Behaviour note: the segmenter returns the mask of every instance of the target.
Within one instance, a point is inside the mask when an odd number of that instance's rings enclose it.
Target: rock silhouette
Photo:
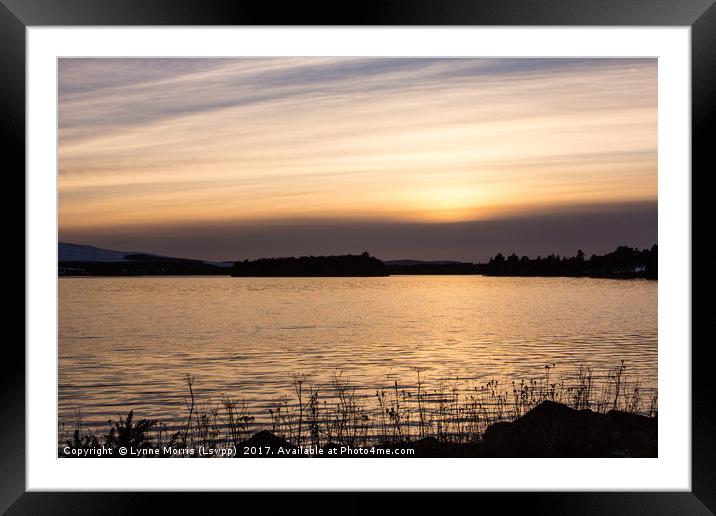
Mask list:
[[[611,411],[606,414],[596,413],[590,410],[576,410],[559,403],[545,401],[515,421],[495,423],[486,430],[481,443],[481,455],[489,457],[657,457],[657,419],[618,411]]]

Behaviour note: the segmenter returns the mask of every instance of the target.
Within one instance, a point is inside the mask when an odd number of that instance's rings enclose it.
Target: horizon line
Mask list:
[[[382,262],[390,262],[411,261],[429,263],[441,262],[467,264],[479,264],[484,263],[479,261],[468,261],[445,259],[426,259],[404,258],[386,260],[373,255],[367,250],[353,253],[329,254],[306,254],[266,256],[252,259],[244,258],[239,259],[209,260],[166,255],[145,251],[130,251],[109,249],[90,244],[80,244],[69,242],[58,241],[58,245],[68,245],[80,247],[90,247],[99,250],[128,255],[137,254],[154,256],[172,259],[176,259],[194,261],[208,263],[234,263],[248,261],[250,262],[265,259],[279,259],[313,257],[358,256],[366,253]],[[573,256],[554,252],[547,254],[538,254],[533,258],[531,255],[514,252],[508,253],[499,250],[490,256],[490,260],[500,254],[506,257],[514,255],[521,258],[526,257],[531,260],[539,258],[543,258],[551,255],[563,258]],[[632,249],[644,251],[658,246],[658,241],[650,246],[646,247],[633,246],[625,244],[619,244],[611,252],[621,247],[627,247]],[[77,261],[90,261],[88,260],[64,260],[68,262]],[[580,249],[574,251],[576,257]],[[61,262],[58,255],[58,263]],[[600,256],[593,253],[594,256]]]

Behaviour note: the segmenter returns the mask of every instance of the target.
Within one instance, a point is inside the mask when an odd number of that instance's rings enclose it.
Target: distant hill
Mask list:
[[[426,261],[405,259],[403,260],[392,260],[384,262],[390,274],[399,275],[459,275],[480,274],[479,265],[467,262],[451,261]]]
[[[60,242],[58,246],[58,273],[62,276],[125,276],[158,275],[226,275],[233,262],[213,262],[171,257],[148,253],[110,250],[91,246]]]
[[[58,262],[107,262],[130,261],[145,261],[178,260],[200,262],[221,267],[231,267],[235,261],[214,261],[198,260],[165,256],[152,253],[129,251],[119,251],[100,248],[94,246],[59,242],[58,247]]]
[[[137,254],[132,252],[118,251],[104,249],[88,245],[83,245],[60,242],[58,245],[58,262],[111,262],[124,261],[127,254]]]
[[[438,261],[440,260],[432,261],[419,260],[405,259],[400,260],[388,260],[383,262],[387,265],[406,265],[410,266],[415,265],[440,265],[459,264],[464,262],[454,261],[444,261],[446,260]]]

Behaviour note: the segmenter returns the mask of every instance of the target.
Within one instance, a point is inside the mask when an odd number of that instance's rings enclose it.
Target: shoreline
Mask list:
[[[580,249],[573,258],[553,254],[531,258],[513,253],[508,256],[499,253],[487,262],[403,260],[381,260],[365,251],[359,254],[292,256],[264,258],[220,262],[172,257],[142,253],[127,253],[65,243],[60,243],[60,250],[66,248],[64,259],[61,252],[58,264],[58,276],[184,276],[188,275],[246,277],[384,277],[392,275],[471,275],[521,277],[585,277],[619,279],[647,278],[658,279],[658,250],[655,243],[649,250],[620,246],[610,253],[588,257]],[[110,257],[99,261],[97,256]]]
[[[58,278],[116,278],[129,277],[136,278],[140,277],[157,278],[187,277],[192,278],[225,277],[234,278],[284,278],[288,279],[295,278],[299,279],[306,278],[369,278],[374,277],[378,278],[412,276],[468,276],[518,278],[575,278],[598,279],[631,280],[645,280],[658,281],[657,277],[638,275],[519,275],[472,273],[408,273],[402,273],[379,275],[298,275],[294,276],[276,275],[234,276],[230,274],[110,274],[58,274]]]

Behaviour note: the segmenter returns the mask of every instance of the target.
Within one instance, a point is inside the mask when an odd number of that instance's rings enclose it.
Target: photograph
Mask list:
[[[658,59],[653,57],[284,57],[57,57],[57,235],[58,239],[57,458],[529,458],[657,458],[658,447]]]

